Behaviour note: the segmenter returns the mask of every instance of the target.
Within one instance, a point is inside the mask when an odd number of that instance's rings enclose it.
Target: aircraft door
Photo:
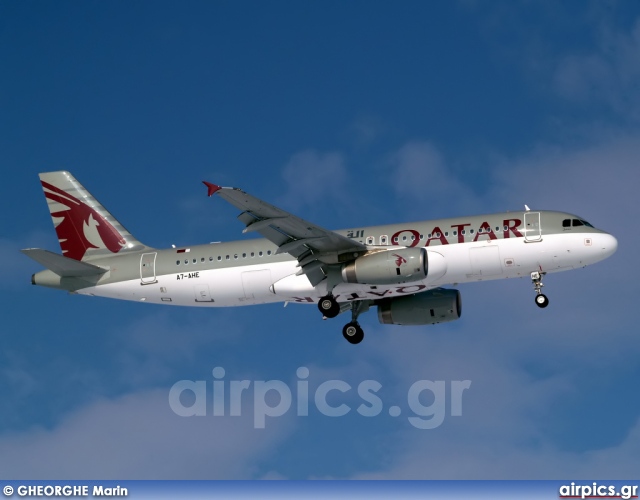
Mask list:
[[[525,240],[527,242],[537,242],[542,240],[540,217],[540,212],[524,212],[524,218]]]
[[[157,253],[156,252],[152,253],[146,253],[142,254],[140,264],[140,270],[141,284],[143,285],[152,284],[157,282],[155,270],[155,264]]]

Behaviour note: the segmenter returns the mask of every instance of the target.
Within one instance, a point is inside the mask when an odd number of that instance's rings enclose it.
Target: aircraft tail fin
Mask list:
[[[106,256],[126,251],[138,251],[146,248],[143,244],[133,237],[88,191],[67,171],[39,173],[40,179],[62,251],[63,256],[78,261],[82,261],[94,257]]]

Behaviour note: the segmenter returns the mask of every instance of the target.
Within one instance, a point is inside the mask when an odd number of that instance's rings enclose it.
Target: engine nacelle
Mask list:
[[[461,296],[459,290],[438,288],[413,295],[384,299],[378,303],[378,318],[381,324],[415,325],[426,325],[446,322],[459,319],[461,315]]]
[[[422,280],[427,276],[428,268],[427,250],[422,247],[402,247],[397,249],[366,254],[343,266],[342,271],[343,280],[348,283],[355,283],[379,285],[392,284],[398,284]]]

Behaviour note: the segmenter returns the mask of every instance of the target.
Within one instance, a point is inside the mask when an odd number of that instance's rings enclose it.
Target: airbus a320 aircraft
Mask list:
[[[376,305],[381,324],[426,325],[456,320],[461,316],[460,292],[442,286],[506,278],[530,277],[535,291],[535,304],[542,309],[550,303],[542,291],[544,274],[587,266],[611,256],[617,249],[616,237],[595,228],[580,216],[554,211],[534,211],[514,212],[330,231],[297,217],[236,188],[223,187],[204,181],[209,196],[217,195],[241,211],[238,218],[245,226],[244,233],[257,232],[264,238],[159,250],[146,246],[132,236],[68,171],[39,174],[63,255],[40,249],[26,249],[21,251],[47,268],[33,275],[31,283],[80,294],[159,304],[205,307],[240,306],[276,302],[316,304],[324,319],[350,311],[352,320],[343,327],[343,336],[352,344],[360,343],[365,335],[358,322],[359,315]]]

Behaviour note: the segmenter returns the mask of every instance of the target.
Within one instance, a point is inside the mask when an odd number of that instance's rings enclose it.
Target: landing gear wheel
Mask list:
[[[318,308],[325,318],[333,318],[337,316],[340,312],[340,306],[333,296],[329,295],[321,298],[318,303]]]
[[[347,341],[353,344],[358,344],[363,340],[364,336],[364,332],[360,326],[357,322],[350,322],[344,326],[343,331],[343,335]]]
[[[538,307],[543,308],[547,307],[549,303],[549,299],[543,294],[540,294],[535,297],[535,302]]]

